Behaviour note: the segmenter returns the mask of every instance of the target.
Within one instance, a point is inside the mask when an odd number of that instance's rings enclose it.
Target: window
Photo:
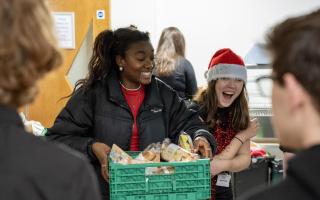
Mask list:
[[[257,138],[275,138],[271,122],[272,113],[271,110],[271,96],[261,94],[261,88],[259,88],[256,79],[262,76],[271,76],[271,69],[269,65],[253,65],[251,66],[247,66],[247,70],[248,76],[247,85],[246,85],[248,93],[249,98],[249,102],[250,118],[257,117],[260,123],[260,129]],[[270,92],[272,88],[272,84],[266,79],[259,82],[262,87],[264,91]]]

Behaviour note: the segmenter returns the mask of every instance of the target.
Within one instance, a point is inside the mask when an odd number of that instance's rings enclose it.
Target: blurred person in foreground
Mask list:
[[[22,121],[17,112],[18,108],[28,103],[32,102],[37,92],[37,81],[47,73],[61,64],[62,59],[56,45],[56,41],[52,29],[52,23],[50,13],[47,7],[47,2],[43,0],[0,0],[0,93],[0,199],[13,200],[29,199],[36,200],[48,200],[67,199],[69,200],[100,199],[99,192],[95,175],[89,164],[81,156],[65,147],[58,147],[26,133]]]
[[[260,90],[265,94],[272,95],[273,124],[281,146],[296,151],[296,156],[289,160],[286,178],[278,184],[244,199],[271,199],[275,200],[292,199],[301,199],[305,200],[314,199],[320,199],[320,187],[319,183],[320,171],[320,163],[319,159],[320,153],[320,83],[320,10],[310,14],[298,17],[290,18],[275,27],[269,35],[267,46],[272,56],[272,75],[258,78],[257,82],[269,81],[272,85],[272,91]]]

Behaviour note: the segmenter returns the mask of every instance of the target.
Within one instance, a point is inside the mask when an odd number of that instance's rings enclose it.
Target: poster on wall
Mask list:
[[[53,12],[52,14],[53,16],[55,28],[60,48],[69,49],[75,49],[75,27],[74,16],[74,12]]]

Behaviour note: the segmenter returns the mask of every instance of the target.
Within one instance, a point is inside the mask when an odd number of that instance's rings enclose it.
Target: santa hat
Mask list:
[[[208,83],[213,80],[215,80],[219,78],[234,78],[242,80],[245,82],[247,81],[247,74],[245,66],[243,61],[241,57],[235,54],[232,50],[228,48],[224,48],[217,51],[213,56],[208,67],[208,71],[206,73],[206,78],[208,82]]]

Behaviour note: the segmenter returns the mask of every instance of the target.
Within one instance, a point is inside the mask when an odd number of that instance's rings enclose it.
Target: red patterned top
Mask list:
[[[213,134],[215,138],[217,145],[217,150],[216,154],[218,154],[222,152],[230,143],[231,141],[234,137],[236,133],[235,132],[232,127],[232,114],[229,110],[231,109],[223,108],[219,108],[217,113],[218,117],[218,120],[215,128]]]
[[[213,134],[216,141],[217,146],[217,150],[216,154],[218,154],[222,152],[230,143],[236,134],[235,130],[233,130],[232,125],[232,116],[231,109],[229,108],[218,108],[217,113],[217,117],[218,119],[215,128],[209,131]],[[211,200],[215,200],[216,194],[216,184],[217,176],[216,176],[211,179]],[[202,119],[206,119],[206,116],[202,116],[205,117]]]

